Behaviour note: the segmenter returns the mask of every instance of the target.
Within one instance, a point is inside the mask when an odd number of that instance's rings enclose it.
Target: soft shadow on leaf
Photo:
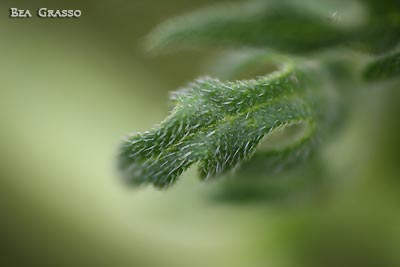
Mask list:
[[[248,169],[244,169],[238,173],[233,177],[228,177],[224,180],[219,182],[208,194],[211,202],[230,204],[249,203],[276,204],[287,206],[297,205],[328,196],[328,182],[329,176],[325,168],[318,159],[312,161],[305,165],[298,165],[284,172],[271,173],[264,167],[259,166],[251,171]]]
[[[398,77],[400,76],[400,48],[379,58],[374,59],[370,64],[368,64],[363,74],[364,78],[368,81],[383,80]]]

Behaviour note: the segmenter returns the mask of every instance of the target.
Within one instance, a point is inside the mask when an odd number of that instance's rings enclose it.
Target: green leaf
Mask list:
[[[300,5],[293,1],[254,1],[241,4],[222,5],[203,9],[188,15],[172,19],[159,26],[148,38],[148,46],[152,51],[174,47],[195,47],[207,45],[235,46],[270,47],[283,51],[309,51],[341,43],[348,37],[348,32],[338,24],[333,15],[335,10],[333,8],[331,13],[325,9],[307,8],[304,1]],[[320,6],[317,2],[313,1],[313,6]]]
[[[379,58],[368,64],[363,74],[366,80],[380,80],[400,76],[400,50],[398,50],[389,54]]]
[[[234,170],[255,156],[262,158],[265,165],[274,168],[288,161],[292,162],[302,158],[306,158],[318,139],[317,121],[325,118],[323,110],[327,107],[319,95],[324,91],[320,89],[321,82],[315,77],[322,77],[321,73],[316,73],[318,67],[302,63],[300,68],[295,62],[279,56],[256,53],[242,63],[245,67],[250,62],[273,62],[279,66],[277,71],[254,79],[230,81],[223,81],[214,78],[206,77],[197,80],[173,95],[174,108],[170,114],[161,124],[146,132],[133,135],[123,143],[119,159],[119,166],[125,179],[133,184],[142,184],[151,183],[157,187],[164,188],[173,184],[183,172],[198,161],[201,178],[206,180]],[[269,146],[267,142],[272,133],[289,125],[301,125],[305,128],[300,135],[282,146]]]
[[[207,46],[218,46],[225,47],[229,46],[240,47],[246,46],[255,47],[269,47],[281,51],[294,53],[310,52],[343,45],[375,53],[381,53],[393,48],[400,40],[400,10],[398,1],[387,1],[387,6],[382,2],[369,0],[364,8],[356,1],[332,1],[310,0],[301,1],[279,0],[269,1],[250,1],[240,4],[222,5],[206,8],[193,13],[172,19],[162,24],[150,34],[147,40],[147,45],[151,51],[165,50],[172,48],[193,48]],[[385,6],[385,8],[375,8],[378,6]]]
[[[384,16],[388,13],[393,13],[397,11],[397,14],[400,7],[400,2],[397,0],[364,0],[363,3],[365,3],[368,7],[371,13],[375,15],[376,16]]]

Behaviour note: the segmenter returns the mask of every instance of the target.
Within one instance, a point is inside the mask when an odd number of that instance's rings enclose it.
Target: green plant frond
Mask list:
[[[384,1],[389,3],[387,4],[369,0],[365,6],[356,1],[328,1],[314,0],[296,1],[284,0],[272,1],[251,1],[240,4],[222,5],[203,9],[193,13],[172,19],[160,25],[147,39],[147,45],[151,51],[165,50],[172,47],[177,48],[190,48],[219,45],[223,47],[231,46],[238,47],[248,46],[253,47],[269,47],[281,51],[297,53],[315,51],[336,46],[343,45],[378,54],[393,48],[400,40],[400,9],[398,1]]]
[[[277,57],[276,61],[285,62],[280,64],[276,72],[253,79],[227,81],[206,77],[197,80],[184,89],[174,94],[175,107],[164,121],[150,131],[133,135],[123,143],[119,159],[119,165],[126,180],[134,184],[142,184],[151,183],[157,187],[164,188],[172,185],[185,170],[194,163],[198,163],[202,179],[207,179],[225,174],[237,168],[254,157],[261,157],[266,165],[275,166],[307,157],[317,138],[317,121],[322,118],[320,107],[315,99],[320,91],[314,77],[319,76],[311,70],[301,68],[294,62]],[[269,136],[280,129],[294,125],[301,125],[305,128],[289,141],[277,147],[272,147],[266,144]],[[250,60],[274,60],[270,57],[263,57],[258,54]],[[244,66],[249,62],[243,62]]]
[[[174,47],[194,47],[206,45],[268,47],[276,48],[281,51],[301,52],[313,50],[341,43],[348,37],[348,31],[335,17],[335,10],[305,8],[306,1],[302,1],[300,5],[293,1],[255,1],[238,4],[224,5],[207,8],[191,14],[173,19],[159,26],[148,38],[148,47],[152,50],[157,50]],[[313,5],[307,6],[321,6],[316,1],[312,1]]]
[[[364,78],[371,81],[374,80],[379,80],[391,78],[400,76],[400,49],[396,49],[398,50],[387,55],[381,57],[368,64],[363,74]]]

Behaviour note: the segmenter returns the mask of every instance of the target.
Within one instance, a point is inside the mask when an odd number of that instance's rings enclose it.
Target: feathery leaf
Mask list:
[[[174,95],[173,99],[176,106],[163,122],[150,131],[134,135],[124,142],[121,151],[119,165],[126,179],[133,184],[142,184],[151,183],[157,187],[164,188],[173,184],[182,173],[194,163],[198,162],[202,179],[208,179],[231,171],[250,159],[255,154],[262,157],[264,164],[275,166],[291,161],[306,157],[315,142],[317,134],[316,122],[321,117],[315,99],[319,91],[315,88],[319,83],[314,80],[318,75],[308,68],[297,66],[295,62],[280,57],[262,56],[258,53],[247,60],[272,60],[281,64],[279,70],[268,75],[249,80],[225,81],[207,77],[199,79]],[[270,149],[262,144],[274,130],[294,124],[302,124],[305,128],[301,135],[286,146]]]
[[[298,164],[315,152],[318,145],[328,132],[333,132],[349,109],[353,93],[349,85],[354,86],[353,72],[358,69],[348,62],[359,64],[358,56],[344,53],[337,59],[324,62],[322,54],[317,54],[319,62],[295,58],[291,59],[265,52],[250,52],[234,65],[227,61],[223,67],[228,72],[240,71],[236,77],[230,81],[207,77],[200,78],[172,95],[171,102],[174,107],[167,118],[151,130],[131,136],[122,145],[119,157],[119,167],[125,179],[134,185],[151,184],[160,188],[165,188],[175,183],[181,174],[193,164],[198,163],[201,179],[207,179],[230,173],[239,168],[244,171],[264,169],[263,175]],[[349,10],[337,12],[333,6],[316,0],[308,0],[301,2],[286,0],[275,0],[267,1],[257,0],[240,4],[225,5],[207,8],[186,16],[176,18],[159,26],[148,38],[149,49],[158,50],[172,47],[192,47],[210,45],[268,47],[281,51],[298,52],[312,52],[334,46],[345,45],[376,53],[393,49],[400,40],[400,9],[374,9],[378,2],[367,0],[367,13],[352,8],[353,1],[348,2]],[[370,64],[365,71],[365,78],[370,79],[388,78],[399,74],[399,53],[395,52]],[[265,71],[260,76],[250,72],[255,65],[263,66]],[[271,142],[278,131],[285,142]],[[271,66],[267,64],[272,62],[278,69],[270,74]],[[352,15],[342,20],[341,15],[346,13]],[[397,1],[387,0],[393,6],[397,6]],[[287,136],[295,128],[295,134]]]

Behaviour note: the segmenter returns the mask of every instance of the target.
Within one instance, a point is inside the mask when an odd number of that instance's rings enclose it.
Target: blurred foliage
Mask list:
[[[365,71],[364,70],[364,75],[365,79],[369,80],[386,79],[394,77],[399,76],[400,72],[400,52],[396,51],[388,55],[385,55],[369,64]]]
[[[243,73],[257,65],[264,66],[268,64],[273,66],[271,73],[265,72],[258,75],[231,82],[207,77],[198,79],[173,95],[171,100],[175,106],[164,121],[149,131],[129,137],[123,143],[118,160],[124,179],[135,185],[150,183],[157,187],[165,188],[175,183],[179,176],[194,163],[198,162],[201,179],[208,179],[230,172],[234,172],[244,164],[246,168],[261,171],[265,177],[268,171],[286,168],[290,165],[298,164],[312,153],[327,133],[333,133],[333,125],[342,120],[346,104],[351,103],[350,94],[336,87],[345,87],[353,91],[360,87],[355,77],[361,76],[358,69],[339,72],[316,51],[340,46],[357,47],[374,52],[390,51],[399,40],[400,13],[387,10],[377,13],[371,10],[371,2],[364,7],[356,2],[344,5],[332,5],[328,2],[323,5],[318,1],[308,0],[300,5],[292,1],[251,1],[241,4],[223,5],[202,10],[192,14],[174,19],[161,25],[150,36],[148,40],[151,51],[177,45],[195,46],[203,44],[227,46],[258,46],[293,52],[314,52],[314,54],[286,58],[273,51],[242,56],[234,67]],[[397,53],[369,64],[364,78],[396,76],[399,63]],[[292,140],[285,145],[269,147],[264,139],[271,143],[271,137],[278,130],[289,128],[294,125],[302,125],[302,131],[296,135],[280,138]],[[336,61],[340,64],[361,65],[366,57],[361,55],[349,59],[342,56]],[[333,8],[350,9],[351,18],[345,19],[339,17],[340,12]],[[366,16],[357,19],[356,13]],[[378,16],[380,24],[375,23]]]
[[[395,6],[392,8],[377,10],[375,1],[370,1],[365,3],[356,1],[319,1],[309,0],[300,2],[283,0],[278,1],[273,0],[269,1],[248,1],[242,4],[223,5],[201,10],[195,13],[173,19],[159,26],[148,38],[148,42],[151,49],[162,49],[175,46],[191,47],[200,45],[247,46],[271,47],[280,51],[297,52],[303,52],[312,51],[344,44],[359,47],[370,52],[385,52],[398,44],[399,38],[399,25],[398,2],[394,0],[377,4],[381,6]]]

